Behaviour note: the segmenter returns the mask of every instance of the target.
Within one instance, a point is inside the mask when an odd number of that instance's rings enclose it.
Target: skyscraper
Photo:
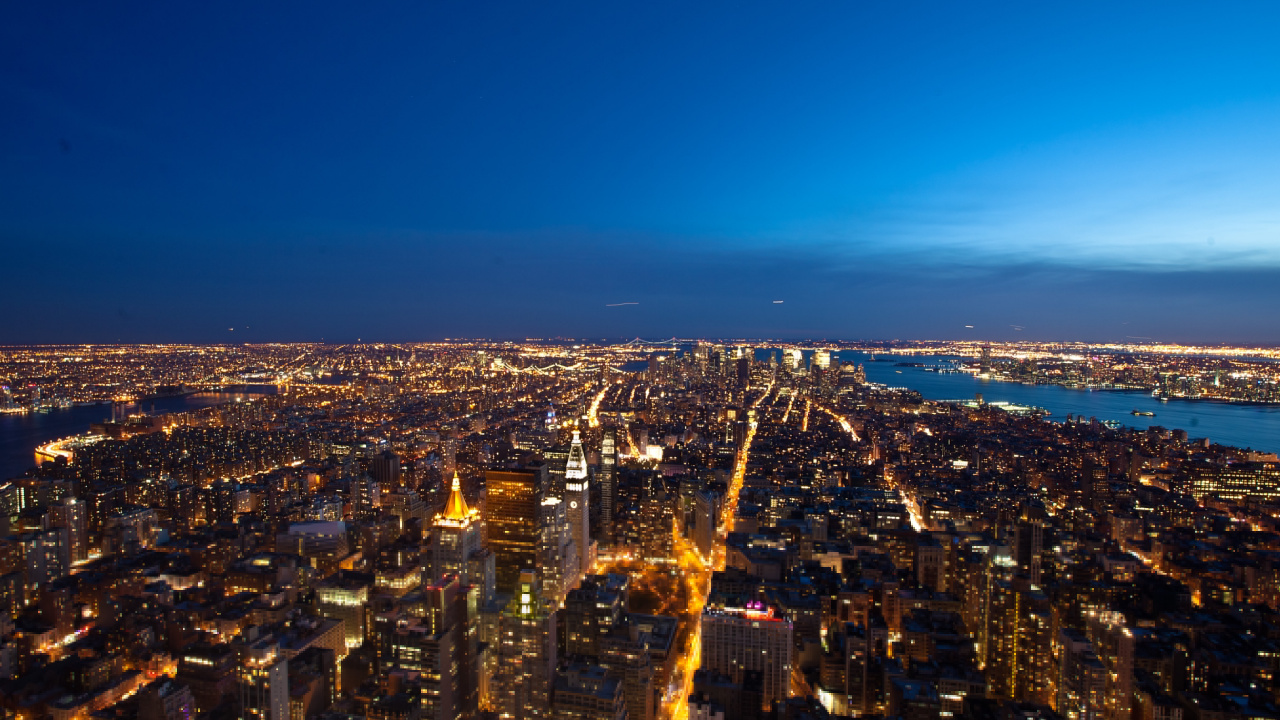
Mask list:
[[[72,563],[84,561],[88,558],[87,506],[72,496],[66,496],[50,507],[50,525],[54,527],[67,527],[69,556]]]
[[[368,474],[363,474],[351,479],[351,501],[353,518],[362,520],[376,517],[380,501],[379,483]]]
[[[539,464],[521,469],[485,471],[487,492],[485,520],[488,528],[488,544],[495,557],[495,577],[498,590],[502,592],[512,592],[522,568],[537,568],[538,526],[541,499],[547,480],[547,466]]]
[[[537,566],[541,575],[541,584],[540,596],[552,612],[559,607],[569,590],[577,584],[579,565],[577,550],[571,536],[571,530],[564,502],[557,497],[546,497],[540,503],[538,521]]]
[[[601,502],[599,537],[604,545],[613,545],[613,530],[616,496],[617,430],[612,427],[605,427],[602,432],[599,482]]]
[[[495,583],[495,555],[484,547],[478,510],[468,507],[461,490],[460,478],[454,473],[450,495],[443,511],[435,516],[431,531],[431,548],[424,584],[437,583],[447,576],[458,576],[463,584],[475,586],[479,589],[479,601],[482,605],[493,596]]]
[[[421,616],[405,613],[379,617],[388,626],[381,639],[384,644],[383,656],[390,667],[421,673],[419,681],[422,685],[422,717],[437,720],[451,720],[474,717],[478,709],[479,671],[475,627],[476,617],[471,614],[467,591],[456,576],[446,575],[439,582],[423,585],[423,611]]]
[[[577,551],[578,566],[570,585],[575,585],[578,578],[590,572],[593,561],[592,543],[590,535],[588,470],[579,432],[575,429],[565,472],[565,491],[566,511],[570,528],[570,534]]]
[[[493,685],[493,695],[499,718],[514,720],[551,717],[550,695],[556,663],[556,630],[555,615],[547,611],[539,594],[537,572],[523,569],[518,574],[514,597],[501,614],[499,621],[499,666]]]

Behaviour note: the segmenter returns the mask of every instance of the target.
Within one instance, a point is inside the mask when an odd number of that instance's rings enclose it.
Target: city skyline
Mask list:
[[[924,9],[850,6],[797,13],[766,6],[388,8],[362,15],[324,4],[256,8],[247,22],[224,10],[23,6],[7,10],[0,87],[14,111],[0,118],[0,241],[11,272],[0,343],[79,342],[394,341],[469,336],[876,338],[1004,339],[1274,343],[1280,322],[1262,309],[1280,304],[1280,219],[1274,206],[1280,157],[1280,56],[1267,32],[1278,11],[1266,3],[1237,3],[1210,13],[1193,4],[1162,4],[1158,11],[1093,4],[1057,8],[957,7],[935,2]]]

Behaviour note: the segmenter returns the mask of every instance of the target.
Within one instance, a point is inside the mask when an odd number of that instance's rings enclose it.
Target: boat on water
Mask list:
[[[1132,415],[1139,416],[1154,417],[1155,413],[1151,411],[1141,411],[1137,409],[1133,409],[1131,413]]]

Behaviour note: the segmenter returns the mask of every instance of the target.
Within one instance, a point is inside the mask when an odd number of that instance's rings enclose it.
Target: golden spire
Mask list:
[[[470,512],[462,493],[458,474],[455,472],[452,482],[452,487],[451,492],[442,516],[446,519],[457,521],[464,521],[469,518]]]

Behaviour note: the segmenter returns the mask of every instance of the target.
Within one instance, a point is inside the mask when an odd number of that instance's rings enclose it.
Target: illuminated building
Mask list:
[[[607,427],[602,430],[599,483],[601,502],[599,535],[603,544],[613,545],[613,529],[616,501],[616,490],[617,478],[616,474],[617,456],[617,430],[613,427]]]
[[[659,476],[654,476],[649,479],[649,490],[641,502],[636,530],[642,556],[646,561],[654,563],[670,562],[674,557],[673,538],[675,515],[674,501],[667,489],[664,479]]]
[[[783,367],[788,371],[794,373],[798,371],[802,366],[803,362],[803,352],[797,348],[788,348],[783,351]]]
[[[358,520],[367,520],[376,517],[380,501],[380,487],[378,482],[368,474],[363,474],[351,479],[350,493],[351,493],[352,516]]]
[[[391,668],[417,672],[421,691],[422,717],[443,720],[474,717],[478,709],[479,669],[474,618],[469,615],[468,592],[456,576],[447,576],[437,583],[423,587],[425,612],[421,618],[401,613],[388,618],[391,626],[382,635],[381,642],[386,646],[381,653],[384,674]]]
[[[66,528],[54,528],[49,530],[25,532],[16,536],[28,588],[27,595],[34,598],[37,590],[68,574],[70,570],[70,551],[68,539],[68,532]]]
[[[601,667],[576,663],[557,673],[554,691],[554,717],[558,720],[628,720],[629,716],[623,694],[621,681],[608,675]]]
[[[374,581],[373,576],[349,571],[340,571],[316,585],[316,595],[317,607],[321,615],[327,618],[344,621],[346,648],[355,648],[364,644],[367,634],[367,616],[370,590]]]
[[[67,496],[50,506],[50,525],[56,527],[62,527],[67,528],[69,557],[72,563],[81,562],[88,559],[89,551],[86,505],[71,496]]]
[[[1280,463],[1268,462],[1249,462],[1220,465],[1198,465],[1193,467],[1186,480],[1177,486],[1178,491],[1197,498],[1210,497],[1226,500],[1239,501],[1251,498],[1274,502],[1280,499]]]
[[[240,665],[237,669],[237,681],[239,692],[240,718],[266,720],[290,720],[290,713],[288,673],[288,660],[278,654],[274,641],[267,639],[253,644],[244,649]]]
[[[537,567],[539,533],[538,522],[543,489],[547,481],[546,465],[537,465],[529,468],[510,470],[486,470],[485,522],[488,528],[488,544],[495,557],[495,580],[499,592],[510,592],[518,579],[521,568]]]
[[[569,458],[571,447],[563,444],[548,448],[541,453],[546,464],[548,473],[548,482],[544,490],[544,496],[563,498],[565,487],[565,475]]]
[[[159,524],[155,511],[148,508],[133,507],[114,511],[107,519],[103,532],[102,548],[104,554],[131,555],[154,546],[154,533]]]
[[[177,681],[189,687],[195,701],[196,709],[200,712],[207,712],[222,703],[223,699],[235,691],[237,678],[235,653],[229,645],[211,645],[207,643],[198,643],[184,648],[179,658]]]
[[[595,658],[601,654],[600,639],[622,621],[627,609],[629,586],[629,577],[621,574],[587,575],[578,587],[569,592],[560,615],[563,620],[560,628],[559,637],[564,654],[568,656]]]
[[[627,620],[614,626],[609,633],[600,639],[600,655],[598,661],[612,675],[621,678],[629,720],[651,720],[655,717],[654,696],[655,672],[648,642],[648,635],[641,626]]]
[[[1105,716],[1104,710],[1106,693],[1106,670],[1090,643],[1082,633],[1063,627],[1056,642],[1056,652],[1058,656],[1056,691],[1053,708],[1068,720],[1102,720]]]
[[[565,503],[558,498],[548,497],[540,503],[538,520],[539,534],[537,560],[542,582],[541,597],[552,611],[558,607],[570,589],[576,585],[580,574],[576,548],[571,537],[571,528],[565,510]]]
[[[426,583],[433,583],[448,575],[460,577],[463,584],[476,586],[479,590],[479,603],[485,604],[493,595],[495,579],[494,554],[484,547],[479,512],[468,506],[463,495],[459,477],[455,474],[452,481],[450,494],[443,511],[436,516],[432,525],[430,556],[425,578]]]
[[[711,489],[704,489],[695,493],[694,512],[694,530],[693,537],[695,546],[702,557],[707,559],[711,558],[715,541],[720,507],[723,500],[719,492]]]
[[[499,617],[498,671],[493,679],[492,694],[499,718],[517,720],[551,717],[551,694],[556,664],[556,616],[547,612],[543,599],[539,597],[539,584],[537,574],[534,570],[522,570],[518,575],[515,595]]]
[[[701,618],[701,668],[726,675],[736,684],[742,684],[746,670],[760,672],[763,679],[763,708],[771,708],[773,702],[787,699],[791,673],[791,659],[793,628],[790,620],[777,614],[775,608],[756,602],[749,602],[741,607],[713,606],[709,604],[703,611]]]
[[[571,538],[577,550],[578,568],[570,585],[576,584],[577,577],[590,572],[593,562],[592,543],[590,535],[588,469],[578,430],[575,429],[565,471],[565,500]]]
[[[446,476],[456,473],[456,463],[457,441],[456,437],[450,435],[441,440],[442,458],[442,469]]]

